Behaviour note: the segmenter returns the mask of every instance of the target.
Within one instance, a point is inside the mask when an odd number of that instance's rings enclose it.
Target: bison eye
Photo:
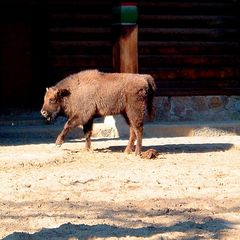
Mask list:
[[[56,99],[50,99],[49,102],[51,104],[55,104],[56,103]]]

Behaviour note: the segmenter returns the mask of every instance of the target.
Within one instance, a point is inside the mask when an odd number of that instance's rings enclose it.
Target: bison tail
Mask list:
[[[154,97],[156,90],[156,85],[154,80],[153,77],[149,76],[147,79],[149,90],[148,88],[147,103],[147,112],[150,120],[154,120],[152,119],[155,117],[155,113],[154,102],[153,104]]]

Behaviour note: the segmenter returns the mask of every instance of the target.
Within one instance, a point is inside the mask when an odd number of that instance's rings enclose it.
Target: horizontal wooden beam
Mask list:
[[[218,67],[225,67],[229,66],[234,67],[238,67],[240,63],[240,57],[238,54],[232,55],[227,54],[225,55],[171,55],[158,55],[154,54],[156,55],[140,55],[139,58],[139,66],[147,66],[156,67],[156,68],[165,66],[166,67],[174,67],[178,66],[182,68],[183,67],[188,67],[192,66],[201,67],[211,67],[209,66]]]
[[[138,70],[141,72],[147,73],[152,75],[157,79],[160,81],[164,81],[179,80],[185,80],[185,84],[187,84],[188,80],[209,79],[220,79],[218,80],[224,79],[228,81],[230,79],[240,79],[240,69],[238,69],[234,67],[201,67],[196,68],[196,67],[192,68],[188,67],[182,68],[177,67],[155,68],[143,68],[143,67]]]

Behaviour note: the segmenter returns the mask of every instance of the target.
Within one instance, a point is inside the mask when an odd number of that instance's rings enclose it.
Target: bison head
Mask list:
[[[53,120],[57,117],[61,110],[61,104],[63,100],[63,98],[69,95],[70,95],[70,91],[66,89],[59,89],[55,87],[50,87],[52,88],[47,88],[46,91],[44,98],[44,103],[42,108],[41,111],[42,116],[45,117],[48,121],[52,121]]]

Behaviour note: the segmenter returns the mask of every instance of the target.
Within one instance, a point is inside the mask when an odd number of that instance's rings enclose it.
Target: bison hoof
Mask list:
[[[141,152],[135,152],[135,156],[140,156],[141,154]]]
[[[92,148],[86,147],[83,149],[88,152],[93,152]]]
[[[129,147],[127,146],[124,151],[124,153],[130,154],[130,153],[134,152],[134,147]]]
[[[62,140],[58,140],[57,138],[55,145],[56,143],[56,146],[60,147],[63,143],[63,141]]]
[[[133,151],[131,149],[127,149],[127,147],[124,151],[124,153],[129,154]]]

